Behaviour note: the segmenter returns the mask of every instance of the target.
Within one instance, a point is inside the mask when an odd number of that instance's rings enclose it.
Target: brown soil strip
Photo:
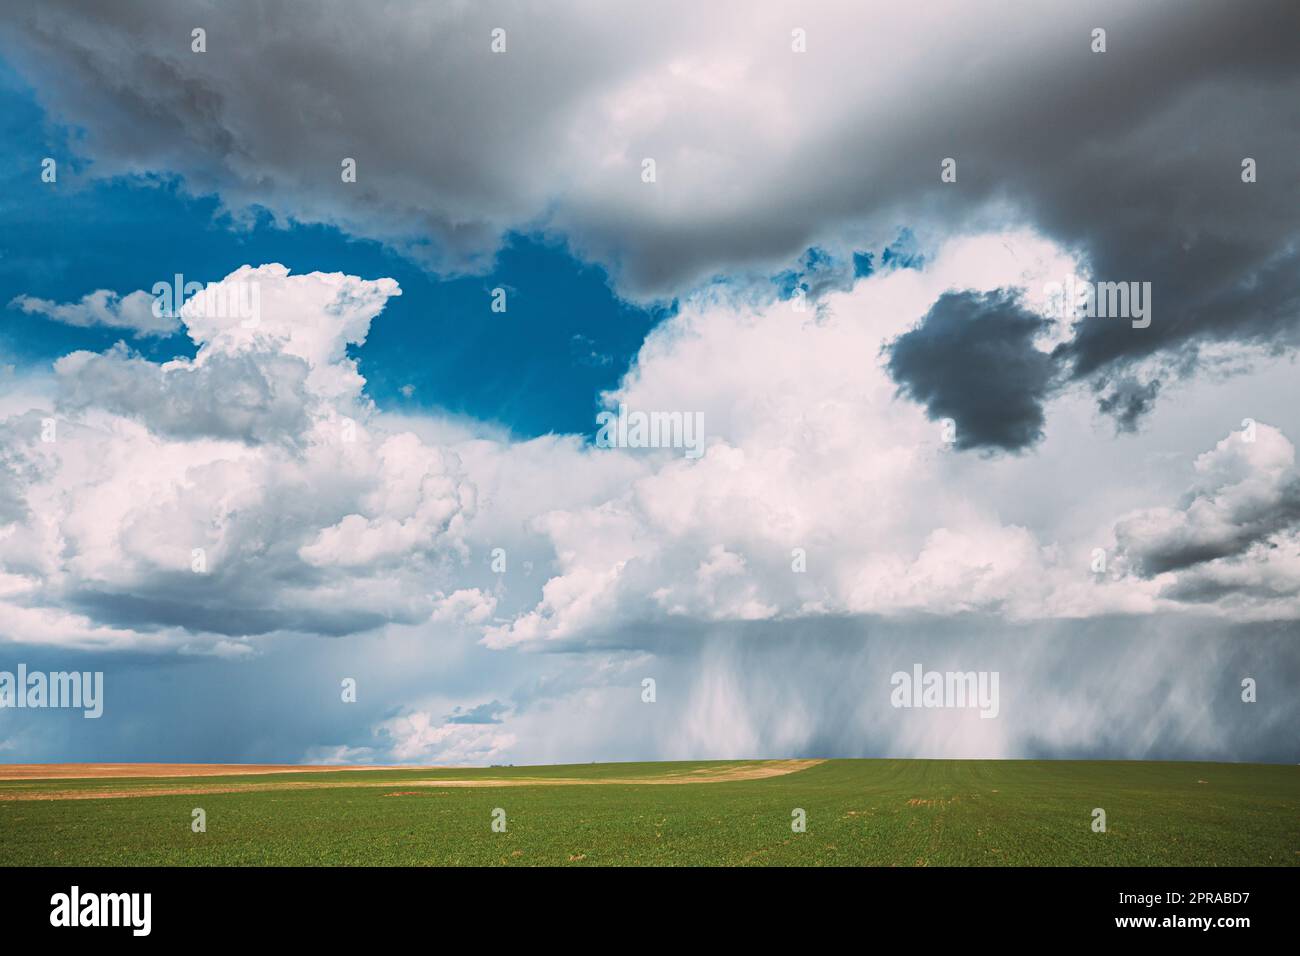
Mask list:
[[[424,770],[445,768],[425,766],[358,766],[243,764],[183,764],[109,763],[105,764],[0,764],[0,780],[131,778],[153,778],[254,775],[289,773],[312,773],[371,770]]]
[[[399,785],[410,787],[447,788],[544,786],[617,785],[685,785],[763,779],[802,771],[823,762],[820,758],[794,760],[777,760],[712,769],[705,768],[710,772],[644,777],[602,778],[514,777],[500,778],[404,780]],[[177,787],[143,787],[124,789],[0,791],[0,801],[105,799],[137,797],[257,792],[308,789],[361,788],[384,788],[392,791],[395,781],[302,781],[200,785]],[[363,767],[347,769],[399,769]]]

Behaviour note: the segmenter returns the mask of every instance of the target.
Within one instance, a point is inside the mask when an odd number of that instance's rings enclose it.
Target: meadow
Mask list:
[[[541,767],[404,769],[246,775],[60,779],[6,779],[0,766],[0,865],[330,866],[365,865],[548,865],[1159,866],[1300,865],[1300,766],[1243,764],[1057,761],[828,760],[594,764]],[[192,831],[194,808],[203,809],[207,832]],[[1094,832],[1094,808],[1105,810],[1106,832]],[[806,832],[792,831],[795,810],[806,814]],[[504,832],[493,831],[497,811],[504,811]]]

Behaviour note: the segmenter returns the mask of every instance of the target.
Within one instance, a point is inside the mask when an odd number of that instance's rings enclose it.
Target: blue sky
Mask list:
[[[239,221],[222,212],[216,196],[192,197],[178,177],[150,176],[79,180],[74,174],[90,165],[76,150],[77,133],[46,118],[28,85],[0,60],[0,160],[7,172],[0,218],[0,300],[7,304],[21,294],[64,303],[105,287],[125,295],[180,272],[188,281],[215,282],[243,264],[282,263],[295,272],[318,271],[394,277],[403,288],[363,346],[353,348],[372,399],[390,408],[435,408],[505,427],[518,436],[591,431],[600,392],[616,386],[650,328],[675,310],[673,301],[636,307],[614,295],[603,268],[577,261],[559,240],[515,234],[507,237],[492,272],[479,276],[439,277],[378,242],[349,237],[335,227],[289,223],[279,227],[265,210]],[[71,326],[11,309],[3,312],[2,347],[19,364],[47,363],[74,349],[103,350],[125,335],[121,330]],[[171,337],[126,336],[132,348],[155,360],[194,355],[194,345],[181,331]],[[33,157],[53,156],[61,163],[58,185],[32,190]],[[490,311],[492,289],[507,289],[507,312]]]
[[[0,363],[19,372],[0,381],[0,662],[105,671],[105,717],[0,711],[0,759],[154,759],[460,763],[765,756],[1073,756],[1296,760],[1300,539],[1296,360],[1300,326],[1299,133],[1276,119],[1300,94],[1285,8],[1248,18],[1213,2],[1179,4],[1177,27],[1199,42],[1169,45],[1169,23],[1120,1],[1009,12],[941,2],[938,14],[869,4],[617,6],[475,4],[441,11],[397,2],[381,18],[341,1],[306,23],[287,5],[267,5],[251,31],[234,5],[49,3],[0,10]],[[247,265],[264,307],[253,326],[197,309],[165,338],[44,317],[103,289],[124,296],[173,277],[216,284]],[[889,677],[916,664],[1003,674],[999,716],[894,711]],[[1052,315],[1046,289],[1072,279],[1149,284],[1151,318]],[[609,405],[701,425],[703,455],[681,455],[682,442],[595,448],[596,412]],[[1103,57],[1090,49],[1094,16],[1105,15],[1114,45]],[[498,18],[508,19],[509,52],[487,47]],[[1261,677],[1259,702],[1244,709],[1237,688]],[[57,185],[39,182],[44,156],[59,160]],[[189,46],[197,16],[209,31],[204,53]],[[339,177],[341,157],[358,157],[357,182]],[[659,705],[641,701],[644,678],[658,679]],[[359,681],[359,703],[339,699],[344,679]],[[792,16],[809,44],[790,46]]]
[[[504,236],[493,270],[484,275],[440,276],[376,241],[350,236],[334,226],[279,223],[264,208],[233,217],[215,195],[193,197],[181,177],[152,174],[103,180],[84,175],[92,165],[77,147],[78,132],[45,116],[30,86],[0,59],[1,159],[9,172],[0,220],[0,300],[7,304],[20,294],[65,303],[102,288],[127,294],[179,273],[188,281],[214,282],[242,265],[281,262],[294,272],[319,271],[393,277],[403,289],[362,347],[352,347],[372,398],[388,408],[435,409],[502,426],[521,437],[591,431],[601,392],[616,387],[650,329],[677,310],[673,297],[637,304],[615,294],[603,267],[574,258],[561,237],[515,233]],[[132,348],[154,360],[195,354],[187,335],[138,336],[102,327],[75,327],[9,308],[0,331],[4,352],[19,364],[43,364],[76,349],[103,350],[124,337]],[[809,290],[823,275],[842,285],[873,272],[876,254],[853,251],[851,271],[824,250],[813,248],[772,279],[770,294],[787,300],[799,286]],[[880,266],[915,267],[923,261],[906,229],[878,255]],[[60,162],[59,185],[46,189],[31,189],[33,156]],[[490,307],[494,288],[506,289],[507,312],[494,314]]]

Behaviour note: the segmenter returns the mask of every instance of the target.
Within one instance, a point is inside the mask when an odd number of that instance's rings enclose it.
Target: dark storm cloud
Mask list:
[[[1117,540],[1123,552],[1132,560],[1135,571],[1148,577],[1222,559],[1242,556],[1251,549],[1300,524],[1300,478],[1294,477],[1274,489],[1252,488],[1249,497],[1224,504],[1211,495],[1191,495],[1179,510],[1164,513],[1154,520],[1148,515],[1122,523],[1116,529]],[[1195,586],[1188,584],[1176,593],[1206,592],[1205,585]]]
[[[1131,376],[1096,384],[1097,391],[1103,393],[1098,401],[1098,408],[1105,414],[1112,416],[1119,430],[1128,432],[1135,431],[1140,420],[1153,406],[1161,385],[1159,379],[1141,383]]]
[[[553,144],[567,134],[564,124],[595,78],[613,84],[637,59],[603,41],[576,11],[557,9],[534,15],[534,42],[517,39],[509,55],[488,60],[488,32],[506,12],[462,5],[393,4],[379,11],[341,2],[212,5],[200,2],[126,2],[111,4],[61,0],[53,4],[0,10],[0,51],[28,76],[56,118],[84,127],[92,177],[152,172],[180,175],[193,193],[217,193],[237,216],[259,206],[298,221],[335,223],[358,235],[379,238],[439,271],[477,270],[488,266],[505,232],[536,216],[557,178]],[[339,172],[344,156],[357,160],[357,181],[344,191]],[[191,30],[206,29],[206,53],[192,52]]]
[[[563,236],[578,254],[608,266],[620,291],[631,297],[670,297],[718,275],[780,271],[808,248],[880,248],[904,222],[931,239],[966,228],[1028,223],[1084,256],[1098,281],[1150,281],[1155,305],[1151,327],[1084,319],[1056,356],[1075,378],[1092,383],[1103,408],[1130,429],[1150,406],[1161,379],[1193,372],[1202,343],[1225,340],[1286,348],[1297,344],[1300,154],[1300,7],[1289,0],[1241,2],[936,4],[923,15],[885,5],[805,5],[547,6],[543,13],[495,3],[453,7],[335,4],[221,5],[55,1],[4,8],[3,51],[33,82],[54,117],[81,126],[92,176],[151,171],[179,173],[197,191],[216,191],[235,212],[260,204],[285,217],[338,223],[354,233],[380,238],[439,269],[483,269],[509,229],[536,229]],[[358,158],[360,180],[345,190],[338,180],[341,156]],[[657,157],[660,180],[649,187],[638,176],[643,156]],[[789,52],[790,23],[807,28],[808,53]],[[508,26],[508,53],[488,52],[490,30]],[[208,29],[208,53],[190,53],[190,29]],[[939,162],[957,159],[957,183],[939,182]],[[1258,162],[1258,183],[1240,181],[1245,156]],[[1091,32],[1106,28],[1107,52],[1092,52]],[[1135,389],[1132,365],[1157,359]]]
[[[1295,469],[1295,446],[1277,427],[1254,422],[1251,431],[1235,432],[1195,459],[1193,485],[1173,507],[1154,507],[1131,512],[1115,524],[1114,537],[1121,566],[1131,573],[1147,579],[1162,575],[1159,597],[1186,605],[1214,605],[1233,614],[1247,614],[1262,601],[1283,608],[1300,596],[1300,583],[1294,570],[1300,563],[1300,476]],[[1294,617],[1294,611],[1280,613],[1280,617]]]
[[[1050,356],[1034,347],[1034,338],[1050,324],[1039,316],[1020,307],[1011,291],[991,293],[960,292],[944,294],[916,327],[887,346],[889,370],[904,395],[924,405],[931,419],[952,418],[956,426],[955,446],[960,449],[993,448],[1018,452],[1041,438],[1044,416],[1042,405],[1050,386],[1054,368]]]
[[[974,615],[945,620],[919,619],[900,621],[860,618],[809,627],[799,622],[748,625],[718,631],[682,669],[699,674],[692,691],[700,695],[720,685],[734,688],[736,697],[726,702],[766,745],[764,753],[876,757],[885,755],[1097,759],[1203,759],[1292,762],[1300,760],[1300,748],[1289,724],[1300,717],[1300,700],[1285,691],[1300,677],[1294,625],[1225,626],[1184,620],[1118,617],[1019,625]],[[920,663],[926,670],[999,673],[1000,711],[995,719],[981,719],[975,712],[911,710],[890,706],[890,676]],[[1240,681],[1245,676],[1267,681],[1275,691],[1255,705],[1242,706]],[[778,745],[795,713],[806,719],[798,742]]]
[[[1210,605],[1221,602],[1276,601],[1284,597],[1300,595],[1300,584],[1288,581],[1243,578],[1239,574],[1226,581],[1223,575],[1201,568],[1194,568],[1181,575],[1171,584],[1161,590],[1161,597],[1188,605]],[[1300,544],[1293,540],[1269,543],[1270,549],[1288,549],[1292,558],[1300,557]]]
[[[1290,691],[1300,680],[1295,624],[1234,626],[1182,618],[1112,618],[1019,625],[982,617],[898,621],[856,618],[717,626],[706,639],[685,642],[678,653],[644,660],[609,683],[637,707],[635,721],[588,698],[559,693],[532,710],[534,725],[504,718],[500,729],[520,735],[508,758],[531,762],[779,757],[958,757],[1204,760],[1297,763],[1300,698]],[[93,721],[46,711],[12,711],[4,734],[17,737],[27,760],[293,762],[322,744],[371,748],[364,760],[394,762],[375,726],[397,709],[393,701],[418,700],[432,688],[463,700],[484,700],[497,689],[535,679],[538,658],[492,655],[494,670],[469,677],[426,653],[391,657],[382,650],[394,638],[370,635],[357,644],[286,636],[253,660],[104,655],[25,647],[22,656],[33,670],[103,669],[108,692],[104,720]],[[891,675],[920,663],[928,671],[999,672],[998,717],[984,720],[972,709],[907,709],[891,706]],[[587,686],[600,679],[587,658],[559,654],[546,662],[566,675],[561,684]],[[652,708],[640,704],[639,674],[658,676],[658,703]],[[356,704],[339,706],[339,680],[353,675],[361,690]],[[1258,681],[1258,703],[1241,702],[1241,680]]]
[[[137,629],[146,633],[160,627],[180,627],[192,633],[204,633],[235,637],[255,636],[283,630],[339,637],[374,629],[396,619],[400,623],[416,623],[421,619],[415,612],[397,617],[362,608],[301,608],[291,609],[269,606],[250,606],[261,597],[269,605],[270,601],[250,584],[243,587],[229,586],[216,599],[199,597],[183,576],[175,575],[171,579],[157,582],[158,589],[172,583],[173,590],[171,594],[156,593],[142,596],[106,593],[87,590],[67,595],[68,607],[111,626]]]

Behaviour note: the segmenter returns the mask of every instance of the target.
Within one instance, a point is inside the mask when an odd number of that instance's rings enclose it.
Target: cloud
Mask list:
[[[718,277],[772,276],[815,246],[849,263],[853,250],[880,250],[908,223],[925,251],[953,232],[1024,225],[1076,251],[1098,281],[1150,281],[1154,297],[1153,325],[1140,331],[1110,320],[1082,320],[1060,346],[1059,363],[1096,388],[1101,406],[1130,428],[1155,399],[1157,384],[1132,385],[1135,367],[1152,358],[1160,382],[1194,372],[1202,347],[1229,340],[1293,349],[1300,303],[1299,228],[1290,212],[1300,131],[1272,120],[1300,96],[1300,67],[1290,43],[1300,15],[1286,0],[1265,0],[1245,15],[1209,0],[1153,9],[1120,2],[1010,4],[992,11],[955,1],[917,11],[894,4],[675,4],[631,11],[552,3],[544,12],[491,3],[446,8],[394,4],[381,19],[344,2],[311,19],[284,5],[263,11],[255,31],[244,28],[238,8],[102,6],[62,1],[5,9],[0,42],[55,118],[81,129],[89,176],[178,175],[195,194],[215,193],[236,217],[267,208],[279,219],[335,223],[352,234],[377,238],[441,271],[484,271],[510,231],[540,232],[564,239],[580,257],[607,266],[624,296],[677,297]],[[208,52],[191,52],[190,30],[206,23]],[[507,52],[490,52],[490,30],[505,24]],[[791,51],[792,23],[807,31],[807,53]],[[342,158],[358,160],[358,182],[341,182]],[[957,159],[957,182],[939,182],[939,163]],[[1108,51],[1093,53],[1091,32],[1106,24]],[[1245,156],[1258,162],[1258,182],[1240,181]],[[657,161],[655,183],[640,179],[645,157]],[[862,36],[873,38],[864,68]]]
[[[792,755],[1101,756],[1289,759],[1295,708],[1279,701],[1248,722],[1236,707],[1237,675],[1294,671],[1286,630],[1300,615],[1300,549],[1291,507],[1295,448],[1279,426],[1258,424],[1254,442],[1206,439],[1206,409],[1269,398],[1262,380],[1231,379],[1242,400],[1186,390],[1187,427],[1134,470],[1132,438],[1093,428],[1088,396],[1063,388],[1043,398],[1047,425],[1032,455],[954,455],[922,406],[900,399],[885,346],[928,324],[946,297],[997,309],[1015,289],[1018,325],[1030,325],[1042,279],[1070,258],[1041,236],[999,233],[954,239],[917,269],[882,270],[826,297],[817,314],[796,312],[790,302],[740,307],[725,296],[696,296],[651,335],[607,406],[701,412],[707,453],[695,461],[672,449],[595,448],[578,435],[519,441],[459,419],[385,412],[371,405],[346,343],[363,341],[397,287],[387,280],[243,267],[228,280],[261,282],[264,310],[256,329],[197,310],[182,316],[199,349],[192,360],[155,364],[119,348],[75,355],[5,399],[0,456],[0,606],[7,640],[49,655],[100,654],[124,719],[171,695],[229,719],[229,682],[245,687],[238,738],[169,728],[158,735],[165,753],[211,753],[213,758],[436,763]],[[903,715],[888,706],[888,675],[919,660],[928,667],[1002,670],[1004,699],[998,722],[949,713]],[[254,376],[278,399],[240,424],[211,401]],[[185,655],[170,691],[129,651]],[[190,415],[167,416],[142,398],[148,388],[193,396]],[[1114,531],[1114,573],[1092,574],[1089,554]],[[335,704],[340,676],[355,676],[362,691],[355,709]],[[138,739],[124,734],[111,744],[122,759],[143,759]],[[657,679],[658,704],[641,703],[643,678]],[[1043,328],[1031,347],[1046,349],[1057,328]],[[1274,370],[1286,410],[1287,368]],[[1187,633],[1195,633],[1195,667],[1187,665]],[[47,419],[56,421],[55,441],[40,440]],[[45,731],[31,750],[56,747]]]
[[[1034,340],[1049,327],[1049,320],[1020,306],[1013,292],[1001,291],[990,293],[945,293],[916,327],[888,345],[889,369],[903,394],[925,405],[932,419],[952,418],[956,425],[955,444],[958,449],[985,448],[1019,451],[1040,440],[1045,419],[1043,405],[1054,373],[1050,356],[1034,347]]]
[[[430,620],[436,623],[451,623],[481,625],[491,617],[496,607],[497,599],[477,588],[464,588],[456,591],[445,597],[438,595]]]
[[[134,291],[123,297],[112,291],[102,289],[89,293],[77,302],[64,304],[20,294],[11,301],[10,307],[19,309],[26,314],[36,314],[64,324],[83,327],[99,326],[127,330],[142,336],[169,336],[180,330],[180,324],[175,316],[155,312],[156,298],[145,291]]]
[[[494,700],[465,710],[459,707],[455,708],[453,712],[445,718],[448,724],[500,724],[502,715],[508,713],[510,708],[504,703]]]
[[[1294,760],[1300,758],[1291,728],[1300,706],[1291,695],[1269,693],[1251,707],[1241,706],[1241,675],[1269,674],[1268,686],[1284,687],[1296,677],[1300,663],[1290,649],[1290,634],[1260,625],[1237,626],[1193,618],[1114,617],[1017,625],[986,615],[889,621],[869,616],[818,621],[748,622],[715,626],[707,635],[657,654],[629,653],[529,656],[529,675],[550,671],[546,679],[531,677],[507,704],[447,708],[425,703],[358,731],[353,744],[366,747],[366,762],[583,762],[595,759],[734,759],[809,755],[1001,758]],[[894,709],[890,697],[892,673],[919,664],[934,670],[999,672],[998,719],[982,719],[974,709]],[[641,701],[644,677],[656,679],[656,703]]]
[[[404,763],[430,763],[460,765],[480,765],[496,761],[518,741],[514,734],[485,729],[480,723],[450,722],[438,724],[428,713],[416,712],[388,719],[377,728],[376,733],[395,760]]]
[[[203,437],[260,443],[299,436],[309,427],[309,398],[306,381],[310,368],[302,358],[272,353],[255,357],[248,354],[204,354],[201,363],[183,359],[160,364],[141,358],[120,343],[105,353],[73,352],[54,363],[60,382],[60,411],[73,414],[97,407],[125,417],[138,418],[158,434],[181,439]]]
[[[1300,522],[1300,474],[1295,469],[1295,446],[1276,428],[1260,423],[1247,430],[1229,435],[1195,460],[1196,481],[1179,507],[1145,510],[1122,520],[1116,527],[1116,539],[1138,572],[1148,576],[1187,568],[1199,563],[1240,556],[1253,545],[1277,533],[1287,531]]]
[[[1281,585],[1216,579],[1233,601],[1180,596],[1159,573],[1187,548],[1219,547],[1225,557],[1265,543],[1290,520],[1287,441],[1265,425],[1243,465],[1222,449],[1197,464],[1208,489],[1186,515],[1129,520],[1115,534],[1136,573],[1096,579],[1086,567],[1098,530],[1116,524],[1103,499],[1090,506],[1091,528],[1012,518],[1027,498],[1011,481],[1000,500],[985,487],[1001,466],[1021,469],[1020,483],[1042,481],[1042,465],[955,456],[923,409],[899,399],[891,368],[953,405],[966,429],[988,442],[1001,436],[994,415],[972,416],[955,394],[972,383],[944,367],[957,353],[999,355],[1028,350],[1039,356],[1053,330],[1034,317],[1038,277],[1060,265],[1062,250],[1038,237],[1000,233],[946,243],[922,269],[883,270],[827,297],[817,315],[796,312],[788,301],[740,308],[725,297],[694,297],[649,337],[621,386],[601,399],[606,406],[697,412],[705,422],[706,454],[696,461],[675,450],[595,448],[572,436],[521,442],[429,416],[389,416],[372,406],[347,345],[362,342],[397,284],[336,274],[292,275],[282,266],[241,267],[223,282],[260,284],[263,315],[253,327],[192,301],[181,315],[198,348],[194,358],[156,364],[117,346],[102,353],[74,353],[55,364],[51,410],[39,391],[0,424],[6,525],[0,540],[0,599],[30,615],[55,612],[79,617],[68,642],[185,647],[238,655],[256,635],[290,632],[345,636],[397,624],[476,634],[487,648],[652,648],[722,624],[875,616],[998,614],[1019,621],[1150,613],[1180,605],[1256,617],[1294,613]],[[1069,403],[1069,392],[1042,397],[1032,381],[1032,402]],[[1097,481],[1085,473],[1071,479],[1085,497]],[[1232,477],[1249,464],[1271,479]],[[57,425],[56,441],[41,440],[50,419]]]
[[[1157,379],[1142,381],[1132,374],[1125,374],[1098,382],[1097,391],[1102,394],[1098,402],[1099,411],[1114,417],[1118,431],[1135,432],[1143,417],[1151,411],[1161,388],[1161,381]]]
[[[358,764],[371,764],[375,762],[375,749],[370,747],[355,747],[346,745],[322,746],[311,747],[303,757],[302,763],[309,765],[330,766]]]
[[[303,560],[316,567],[367,568],[435,548],[441,538],[449,536],[459,519],[474,508],[474,486],[461,481],[457,462],[438,449],[426,447],[415,435],[407,433],[386,438],[378,447],[374,467],[375,486],[360,502],[361,510],[344,516],[340,521],[324,529],[298,551]]]
[[[1259,603],[1279,616],[1291,617],[1300,606],[1300,473],[1296,470],[1294,445],[1276,428],[1260,423],[1229,435],[1194,461],[1195,481],[1178,506],[1146,509],[1124,517],[1114,528],[1119,554],[1136,575],[1161,579],[1165,598],[1188,603],[1219,604],[1228,610],[1247,611]]]
[[[835,614],[1003,613],[1014,619],[1150,611],[1156,587],[1133,579],[1097,586],[1058,542],[1024,526],[1005,522],[977,489],[979,465],[956,467],[940,433],[912,403],[898,401],[884,346],[914,328],[952,288],[983,287],[991,296],[969,298],[998,308],[1002,290],[1056,265],[1060,251],[1038,239],[998,235],[962,241],[940,251],[927,269],[881,272],[827,298],[822,315],[801,315],[785,302],[751,310],[698,299],[652,333],[619,390],[604,397],[607,405],[626,404],[629,409],[684,409],[702,414],[708,438],[704,457],[693,462],[679,455],[641,458],[651,468],[611,497],[582,507],[556,507],[532,519],[530,528],[550,540],[558,565],[533,607],[485,628],[485,644],[495,648],[635,641],[638,630],[716,622],[817,618]],[[1019,310],[1011,315],[1013,329],[1025,341],[1043,329],[1045,322]],[[796,548],[806,557],[806,572],[795,571]]]
[[[534,606],[485,627],[485,644],[495,648],[639,643],[666,628],[701,634],[719,622],[816,620],[842,614],[882,616],[996,614],[1013,621],[1154,614],[1189,608],[1229,616],[1294,618],[1296,610],[1284,587],[1241,589],[1221,604],[1183,597],[1163,580],[1135,574],[1094,575],[1089,558],[1117,523],[1106,497],[1130,463],[1131,449],[1116,447],[1104,463],[1072,458],[1072,442],[1099,454],[1098,436],[1067,424],[1086,395],[1045,385],[1052,327],[1041,318],[1041,274],[1059,267],[1060,250],[1041,240],[995,234],[947,244],[924,269],[879,273],[827,298],[822,315],[801,315],[787,302],[754,309],[697,299],[651,334],[620,389],[604,397],[631,409],[697,409],[705,422],[707,454],[696,462],[674,455],[642,456],[649,467],[621,492],[583,507],[559,506],[533,519],[529,527],[549,540],[558,559]],[[897,401],[898,345],[905,341],[903,372],[924,382],[978,438],[1045,436],[1036,454],[993,462],[951,454],[938,427],[909,402]],[[1248,522],[1251,536],[1287,528],[1286,481],[1277,478],[1277,506],[1264,507]],[[1279,433],[1262,431],[1252,454],[1290,461],[1274,447]],[[1004,420],[975,393],[982,388],[1009,408]],[[1054,432],[1045,426],[1048,402],[1066,417]],[[1225,470],[1212,454],[1199,465],[1209,477]],[[1016,350],[1030,352],[1027,375],[1017,377]],[[983,371],[977,380],[963,376],[960,358]],[[1174,481],[1181,466],[1171,457],[1162,466]],[[1200,428],[1188,443],[1206,441]],[[1275,578],[1291,573],[1275,564]]]
[[[102,354],[75,352],[55,363],[55,410],[34,405],[2,422],[9,523],[0,539],[0,568],[17,584],[8,597],[29,618],[59,608],[83,616],[88,625],[64,630],[66,643],[109,641],[147,645],[168,634],[208,635],[218,653],[239,649],[224,639],[287,630],[343,635],[397,621],[425,620],[435,607],[426,593],[429,570],[461,552],[464,517],[474,511],[474,492],[453,452],[425,445],[412,433],[373,428],[374,412],[346,346],[363,341],[370,322],[398,290],[395,282],[315,273],[292,277],[282,265],[236,270],[225,284],[259,283],[264,313],[254,327],[203,306],[222,287],[215,283],[186,304],[181,316],[198,347],[196,357],[156,364],[116,347]],[[35,623],[8,635],[19,641],[39,632]]]
[[[347,346],[363,344],[370,323],[390,297],[402,294],[393,280],[365,281],[340,274],[311,273],[286,281],[290,270],[276,263],[255,268],[245,267],[193,294],[180,310],[186,332],[199,348],[193,360],[181,358],[159,364],[140,358],[121,345],[103,353],[73,352],[54,365],[60,386],[60,409],[74,413],[95,407],[141,421],[158,434],[176,438],[207,437],[251,442],[298,441],[325,417],[360,400],[363,381],[345,352]],[[257,309],[230,308],[230,304],[241,300]]]

